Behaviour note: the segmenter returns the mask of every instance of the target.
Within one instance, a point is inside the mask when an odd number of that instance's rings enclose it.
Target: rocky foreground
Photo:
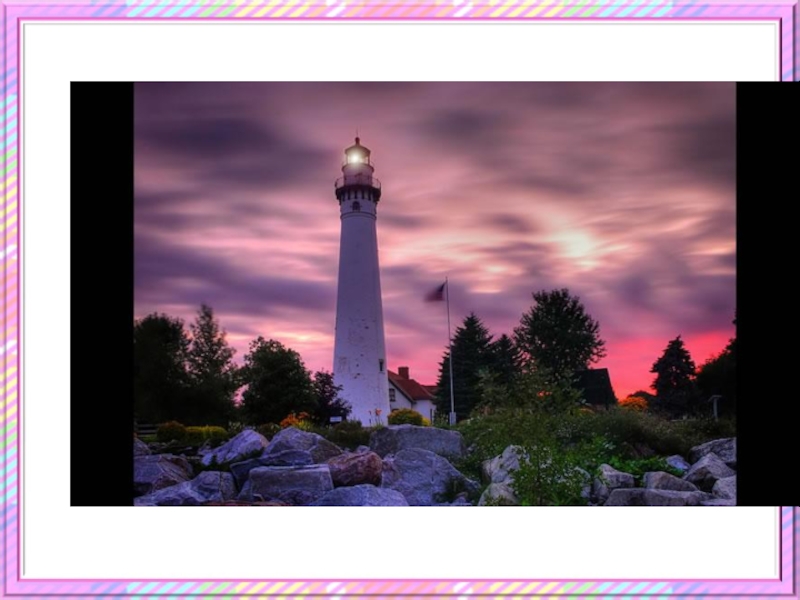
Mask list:
[[[509,446],[501,455],[483,463],[483,478],[489,485],[478,499],[481,485],[460,473],[450,462],[467,454],[459,432],[400,424],[383,428],[372,433],[369,447],[363,446],[352,452],[345,451],[319,435],[292,428],[283,429],[270,442],[254,430],[245,430],[216,449],[201,449],[196,456],[154,453],[142,441],[134,439],[134,505],[143,506],[231,505],[236,506],[463,506],[494,504],[518,505],[511,486],[513,475],[524,455],[521,448]],[[584,495],[591,505],[622,506],[649,505],[735,505],[736,492],[736,439],[732,438],[710,442],[692,449],[688,462],[679,456],[669,457],[669,465],[684,472],[682,478],[663,472],[646,473],[642,487],[635,487],[633,476],[603,465],[594,480],[587,472]]]

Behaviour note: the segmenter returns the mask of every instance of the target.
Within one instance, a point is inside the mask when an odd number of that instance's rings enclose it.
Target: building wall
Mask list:
[[[404,408],[416,410],[413,404],[390,380],[389,383],[389,389],[393,389],[395,392],[395,402],[390,402],[390,406],[391,410],[405,409]]]

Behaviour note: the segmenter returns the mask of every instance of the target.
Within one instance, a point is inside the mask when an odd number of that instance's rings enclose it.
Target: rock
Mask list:
[[[380,485],[382,473],[382,460],[375,452],[367,451],[356,453],[346,453],[329,459],[327,463],[330,469],[332,479],[335,487],[356,486],[361,484]]]
[[[725,438],[708,442],[692,448],[689,455],[690,462],[694,464],[710,453],[716,454],[722,462],[724,462],[729,468],[736,469],[736,438]]]
[[[217,448],[204,454],[202,458],[202,464],[208,466],[215,460],[217,464],[231,463],[252,457],[255,453],[260,452],[267,446],[267,441],[265,437],[253,430],[244,430]]]
[[[260,467],[253,469],[249,472],[249,477],[237,499],[247,501],[260,499],[265,501],[278,500],[293,505],[307,505],[317,500],[333,489],[333,485],[328,465],[312,465],[297,467]]]
[[[710,495],[702,492],[693,492],[638,488],[628,489],[623,488],[613,490],[603,506],[698,506],[704,501],[710,499]]]
[[[701,490],[706,492],[710,492],[717,480],[735,475],[735,471],[728,467],[715,453],[711,452],[692,465],[689,471],[684,475],[684,479],[694,484]]]
[[[592,478],[589,472],[579,467],[576,467],[575,470],[580,473],[583,479],[583,484],[581,490],[581,497],[589,501],[591,497],[592,483]]]
[[[506,448],[502,454],[491,459],[484,461],[481,466],[481,471],[485,482],[490,483],[502,483],[512,480],[511,473],[520,468],[520,461],[524,459],[526,455],[522,447],[511,445]]]
[[[238,489],[242,489],[249,476],[249,472],[254,468],[266,466],[303,466],[313,464],[313,458],[309,452],[300,450],[287,450],[268,454],[262,454],[262,456],[231,464],[230,470],[236,481]]]
[[[672,455],[666,459],[666,463],[671,467],[683,473],[687,472],[691,466],[682,456],[678,455]]]
[[[612,491],[621,488],[632,488],[636,485],[633,475],[619,471],[607,464],[600,465],[598,476],[594,479],[591,496],[596,502],[601,503],[606,501]]]
[[[303,431],[293,427],[289,427],[278,432],[269,443],[263,455],[264,457],[277,455],[282,452],[293,451],[304,451],[309,453],[312,458],[313,463],[319,464],[324,463],[331,458],[342,453],[341,449],[318,434]]]
[[[703,506],[736,506],[735,500],[730,499],[716,498],[712,498],[714,499],[705,500],[700,503]]]
[[[673,475],[662,471],[656,472],[648,472],[643,475],[643,487],[650,489],[656,489],[678,491],[694,492],[699,491],[697,487],[688,481],[684,480]]]
[[[452,501],[461,492],[476,494],[479,488],[477,483],[468,479],[452,466],[446,459],[431,451],[417,448],[401,450],[392,456],[384,457],[381,487],[396,490],[403,494],[410,506],[429,506]]]
[[[408,506],[408,502],[400,492],[391,489],[381,488],[367,484],[362,484],[349,487],[339,487],[327,493],[310,505],[317,506]]]
[[[134,456],[141,456],[150,455],[151,451],[147,445],[138,438],[134,438],[133,445],[133,452]]]
[[[233,477],[230,473],[215,471],[206,471],[189,481],[165,488],[134,500],[134,505],[139,506],[195,506],[213,502],[220,502],[234,499],[236,495],[236,490]]]
[[[718,479],[715,483],[711,491],[714,496],[720,499],[733,500],[735,502],[737,495],[737,477],[735,476]]]
[[[182,457],[165,454],[157,455],[143,455],[134,457],[134,489],[136,495],[146,495],[167,487],[173,486],[191,480],[192,470],[188,462]]]
[[[484,506],[490,504],[494,505],[519,506],[519,501],[509,483],[505,482],[503,483],[491,483],[482,494],[478,502],[478,506]]]
[[[370,437],[370,449],[382,458],[390,454],[395,454],[406,449],[421,449],[429,451],[448,459],[461,458],[465,453],[465,447],[463,439],[459,432],[431,427],[424,427],[404,424],[384,427],[373,432]]]

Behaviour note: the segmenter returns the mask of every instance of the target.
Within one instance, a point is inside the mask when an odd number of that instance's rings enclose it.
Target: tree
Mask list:
[[[481,321],[474,313],[470,313],[464,320],[463,324],[456,329],[452,342],[453,362],[453,400],[458,419],[466,418],[479,401],[480,369],[491,369],[493,364],[493,355],[491,349],[492,337]],[[437,410],[442,414],[449,414],[451,409],[450,384],[450,356],[447,350],[440,365],[440,372],[437,384]]]
[[[693,409],[696,399],[695,374],[695,365],[680,335],[669,342],[661,357],[655,361],[650,372],[657,375],[651,387],[656,391],[655,409],[664,412],[673,417],[685,414]]]
[[[697,387],[703,398],[707,399],[714,395],[721,395],[723,399],[720,405],[720,415],[734,415],[736,411],[736,387],[737,339],[735,335],[720,353],[706,361],[698,370],[696,378]],[[732,323],[736,325],[736,318]]]
[[[196,319],[190,326],[192,339],[188,354],[188,369],[192,384],[191,397],[191,406],[192,418],[189,423],[201,425],[226,425],[232,419],[234,411],[233,396],[239,386],[238,370],[233,361],[235,350],[229,346],[226,340],[226,332],[221,330],[210,306],[202,304]]]
[[[492,363],[491,370],[495,376],[498,384],[505,385],[510,385],[519,373],[521,368],[521,354],[511,338],[507,334],[502,334],[499,338],[490,345],[490,352],[492,356]]]
[[[521,352],[524,360],[536,367],[544,368],[557,377],[570,377],[578,370],[588,369],[590,364],[605,356],[605,342],[599,337],[599,324],[588,314],[577,296],[571,296],[567,288],[558,290],[533,292],[534,305],[522,317],[519,326],[514,329],[514,342]]]
[[[316,407],[312,414],[312,418],[317,424],[324,425],[330,424],[330,417],[342,417],[343,420],[351,413],[352,409],[349,403],[338,395],[342,390],[342,386],[335,385],[332,373],[325,371],[316,371],[312,384],[316,403]]]
[[[133,349],[134,355],[133,365],[134,369],[134,412],[139,422],[156,424],[172,420],[183,421],[186,416],[186,399],[189,388],[189,379],[186,366],[190,341],[181,319],[173,318],[163,314],[153,313],[141,319],[134,321]]]
[[[244,365],[242,369],[242,382],[248,385],[242,396],[242,407],[245,418],[250,424],[257,425],[272,423],[278,423],[292,412],[313,412],[315,407],[315,398],[311,377],[297,352],[285,347],[278,341],[265,339],[260,336],[250,343],[249,352],[244,358]]]

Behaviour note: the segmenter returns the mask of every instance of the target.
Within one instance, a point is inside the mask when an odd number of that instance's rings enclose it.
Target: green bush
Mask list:
[[[176,441],[180,442],[184,441],[187,435],[187,428],[179,422],[173,421],[169,421],[158,426],[156,437],[159,442],[165,442]]]
[[[212,446],[216,446],[228,440],[230,436],[224,428],[217,426],[191,426],[186,428],[186,436],[184,441],[188,444],[194,446],[202,446],[206,441],[210,442]]]
[[[268,423],[258,426],[256,429],[256,431],[267,439],[270,440],[279,432],[281,431],[281,427],[274,423]]]
[[[314,427],[313,432],[319,434],[329,441],[342,448],[353,450],[359,446],[368,446],[371,433],[376,428],[364,428],[360,421],[344,421],[329,427]]]
[[[579,460],[575,455],[560,448],[553,438],[541,440],[525,448],[528,457],[520,462],[520,467],[514,474],[512,488],[522,506],[567,506],[586,505],[588,500],[580,495],[586,482],[586,475],[579,470]]]
[[[406,408],[398,409],[391,412],[388,417],[388,425],[395,425],[408,424],[412,425],[421,426],[424,424],[424,417],[416,411]]]

